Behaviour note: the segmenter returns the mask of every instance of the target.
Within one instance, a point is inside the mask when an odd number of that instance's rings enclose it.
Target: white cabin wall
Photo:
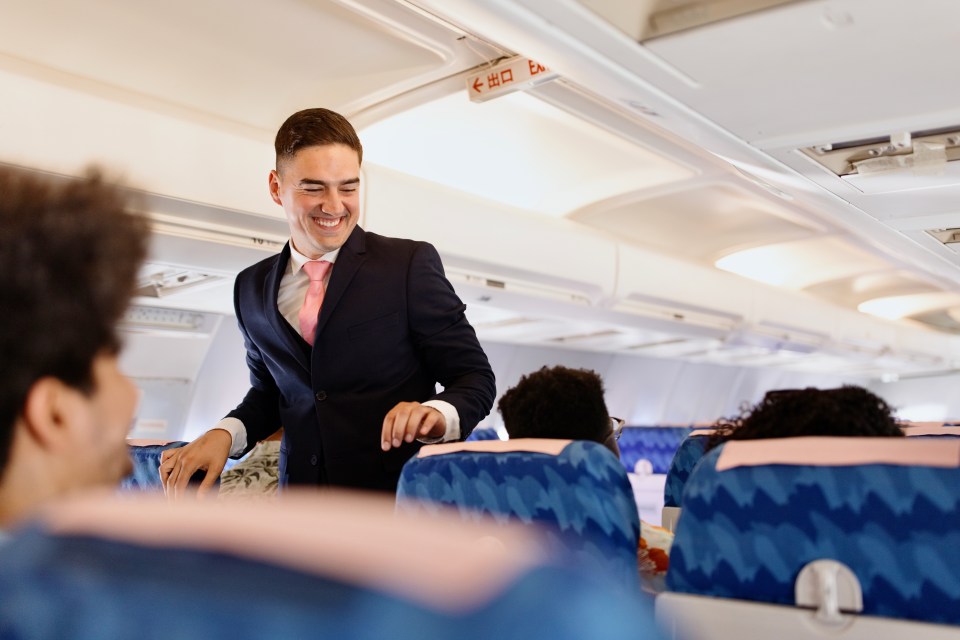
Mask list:
[[[882,397],[893,407],[899,418],[914,421],[952,421],[960,419],[960,374],[955,373],[947,375],[918,377],[889,383],[875,382],[868,387],[874,392]]]
[[[483,346],[496,376],[498,397],[518,382],[521,376],[545,366],[561,365],[595,370],[604,380],[606,401],[609,411],[635,425],[685,425],[715,421],[719,418],[736,414],[744,403],[756,403],[768,389],[813,387],[828,388],[848,384],[866,385],[866,380],[857,377],[793,372],[769,368],[724,366],[636,356],[486,342]],[[502,420],[495,407],[480,426],[501,428]]]
[[[192,440],[212,427],[242,400],[250,385],[249,371],[246,364],[243,340],[235,318],[231,316],[223,319],[212,341],[206,358],[200,370],[194,385],[191,403],[181,433],[175,437],[186,440]]]
[[[496,376],[497,400],[524,375],[545,366],[561,365],[594,370],[603,377],[609,411],[636,425],[683,425],[708,422],[737,413],[742,403],[755,403],[769,389],[813,386],[826,388],[848,383],[865,385],[865,380],[833,375],[800,373],[767,368],[725,366],[637,356],[489,342],[484,342],[483,346]],[[213,426],[240,402],[250,385],[242,337],[233,317],[224,317],[193,385],[190,403],[182,426],[172,425],[166,436],[172,439],[192,440]],[[492,412],[479,426],[502,429],[502,420],[494,402]],[[943,387],[960,384],[960,375],[943,380]],[[917,390],[904,387],[903,396],[918,396]],[[898,385],[883,385],[879,392],[896,390]],[[960,417],[960,401],[957,407],[952,415]]]

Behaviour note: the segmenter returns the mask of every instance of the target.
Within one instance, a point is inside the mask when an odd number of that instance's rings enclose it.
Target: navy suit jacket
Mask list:
[[[438,253],[429,243],[379,236],[356,227],[340,250],[327,287],[312,350],[282,316],[276,306],[280,282],[289,262],[289,244],[279,253],[240,272],[235,283],[235,310],[245,342],[252,386],[241,404],[228,416],[240,419],[246,428],[248,449],[283,426],[284,432],[280,456],[281,484],[336,485],[394,491],[403,465],[421,446],[416,442],[383,453],[380,446],[383,418],[397,402],[442,399],[458,409],[463,439],[489,411],[495,396],[495,381],[488,360],[464,314],[465,307],[445,277]],[[445,388],[437,394],[437,381]]]

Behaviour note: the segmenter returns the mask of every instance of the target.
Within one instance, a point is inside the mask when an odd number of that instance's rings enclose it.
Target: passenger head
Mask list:
[[[555,366],[546,367],[522,377],[516,385],[504,393],[498,404],[498,409],[502,415],[509,438],[548,438],[590,440],[603,444],[619,455],[604,397],[603,383],[599,375],[591,370]]]
[[[893,417],[891,409],[884,400],[864,388],[856,386],[844,386],[840,388],[823,390],[814,388],[769,391],[756,406],[742,412],[740,416],[727,420],[722,420],[715,425],[716,431],[709,439],[707,449],[712,448],[727,440],[745,440],[802,436],[866,436],[895,437],[904,435],[899,424]]]
[[[0,524],[30,506],[30,502],[52,497],[78,487],[116,483],[132,468],[124,442],[137,400],[136,388],[116,369],[120,343],[116,325],[129,302],[140,263],[146,252],[148,228],[144,220],[128,213],[122,193],[93,173],[78,181],[55,181],[0,168],[0,353],[0,509]]]
[[[359,215],[360,166],[362,161],[362,147],[354,128],[343,116],[322,107],[296,112],[283,123],[275,138],[276,168],[269,174],[269,188],[272,199],[283,208],[290,230],[293,247],[308,258],[315,259],[342,246],[355,228]]]

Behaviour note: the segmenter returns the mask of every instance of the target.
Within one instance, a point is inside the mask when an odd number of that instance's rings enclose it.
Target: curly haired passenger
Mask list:
[[[603,444],[619,458],[618,435],[605,403],[603,383],[600,375],[591,370],[555,366],[545,367],[523,376],[516,385],[504,393],[497,405],[510,438],[546,438],[588,440]],[[673,537],[667,530],[642,521],[638,553],[638,569],[656,591],[669,565],[669,550]]]
[[[743,410],[739,416],[719,421],[707,443],[707,451],[728,440],[746,440],[803,436],[843,436],[900,437],[904,435],[900,425],[893,416],[891,408],[882,398],[859,386],[848,385],[834,389],[811,388],[769,391],[754,407]]]
[[[117,359],[120,347],[117,325],[130,300],[139,266],[146,253],[149,228],[144,220],[129,213],[124,193],[107,183],[94,171],[81,180],[54,180],[0,167],[0,319],[0,475],[0,530],[16,523],[46,501],[87,487],[116,485],[132,468],[125,440],[137,401],[137,388],[118,370]]]
[[[498,403],[498,408],[503,418],[505,428],[511,438],[544,438],[589,440],[603,444],[609,448],[619,457],[619,452],[604,398],[604,388],[600,376],[592,370],[570,368],[562,366],[544,367],[540,370],[524,375],[516,385],[504,393]]]

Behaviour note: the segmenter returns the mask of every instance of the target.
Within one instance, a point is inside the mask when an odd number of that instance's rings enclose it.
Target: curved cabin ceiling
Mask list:
[[[369,3],[383,5],[387,11],[376,21],[331,1],[275,0],[261,6],[222,0],[176,0],[154,3],[93,0],[81,3],[5,2],[0,27],[0,67],[28,70],[102,93],[122,89],[124,100],[179,108],[178,115],[189,113],[262,130],[270,141],[279,123],[292,112],[305,107],[321,105],[348,112],[484,61],[491,51],[473,51],[455,42],[459,34],[440,29],[431,20],[404,12],[420,31],[390,24],[389,16],[399,8],[389,1]]]
[[[935,113],[959,113],[960,96],[949,72],[948,19],[931,23],[912,3],[884,2],[885,11],[870,13],[871,2],[783,2],[760,0],[697,3],[648,0],[636,4],[653,12],[694,4],[784,5],[773,9],[665,35],[620,49],[623,27],[612,21],[597,39],[624,56],[607,60],[623,83],[613,91],[594,90],[587,77],[573,77],[478,104],[469,103],[462,81],[467,71],[497,60],[512,43],[503,29],[485,41],[418,8],[419,0],[280,0],[261,6],[218,0],[152,3],[93,0],[82,4],[35,2],[6,3],[0,23],[0,93],[19,87],[12,77],[62,91],[37,91],[30,96],[81,94],[100,121],[55,100],[21,105],[24,112],[73,116],[60,126],[92,130],[80,150],[124,147],[109,158],[137,161],[144,148],[130,137],[140,119],[115,117],[118,104],[138,107],[153,148],[171,149],[173,129],[196,146],[174,147],[170,155],[203,168],[211,147],[203,135],[227,128],[251,144],[235,157],[224,151],[218,184],[254,184],[233,163],[258,171],[272,160],[269,144],[280,121],[296,109],[323,104],[358,120],[368,161],[552,218],[597,228],[617,241],[706,266],[718,260],[727,268],[851,308],[905,296],[929,296],[901,314],[949,331],[959,326],[960,304],[931,273],[911,273],[896,253],[872,249],[839,223],[840,198],[815,192],[813,182],[843,181],[813,163],[795,148],[845,138],[841,124],[863,133],[877,120],[931,121]],[[561,346],[613,349],[702,360],[777,364],[802,358],[797,354],[711,340],[679,340],[667,333],[612,330],[603,323],[567,323],[488,310],[477,326],[504,340],[540,338]],[[946,198],[864,200],[844,192],[846,199],[880,218],[920,224],[944,223],[957,205]],[[203,206],[267,217],[247,192],[205,201],[198,190],[158,190],[153,196],[185,203],[184,218]],[[541,12],[526,42],[540,44],[565,27],[549,14],[566,12],[575,2],[516,1],[512,10]],[[735,175],[729,164],[746,168],[745,155],[716,145],[712,125],[770,152],[781,165],[759,159],[748,175]],[[658,91],[642,95],[636,86],[665,76],[662,91],[694,111],[658,113],[645,101]],[[579,46],[566,51],[587,65],[603,56],[582,19]],[[182,186],[188,179],[211,180],[191,166],[162,183],[156,173],[143,173],[144,185]],[[931,15],[960,17],[956,2],[922,0]],[[492,11],[507,3],[442,3],[452,11]],[[659,57],[659,75],[637,73],[649,52]],[[605,0],[583,1],[599,11],[632,4]],[[912,47],[923,65],[907,64],[896,53]],[[30,122],[33,148],[45,132],[44,122]],[[18,165],[18,158],[0,143],[0,161]],[[0,133],[7,132],[23,118],[0,119]],[[46,162],[30,168],[58,171],[50,152]],[[210,291],[197,284],[188,295],[209,297]],[[845,73],[822,73],[828,65],[843,66]],[[163,113],[165,129],[156,128],[156,113]],[[812,178],[790,183],[805,170]],[[601,78],[604,64],[590,68]],[[925,112],[915,119],[905,109]],[[762,255],[762,268],[749,267]]]

